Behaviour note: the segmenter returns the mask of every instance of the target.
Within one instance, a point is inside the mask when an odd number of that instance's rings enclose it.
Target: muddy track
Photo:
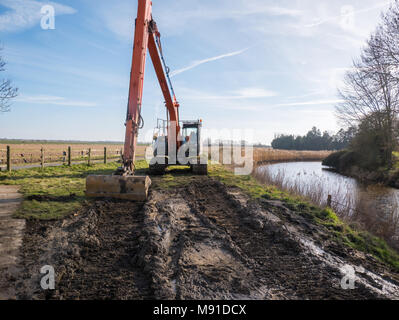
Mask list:
[[[314,252],[317,245],[308,240],[299,230],[245,197],[240,191],[226,188],[223,184],[207,179],[191,183],[187,191],[179,190],[172,195],[160,195],[145,207],[148,234],[156,235],[155,239],[142,245],[148,251],[140,256],[150,256],[149,252],[155,252],[156,256],[150,264],[154,266],[152,273],[154,288],[157,297],[172,299],[354,299],[371,299],[391,297],[399,297],[395,283],[386,282],[387,292],[380,290],[382,283],[358,281],[356,290],[344,290],[339,286],[342,275],[340,271],[346,262],[338,258],[333,262],[327,252],[320,255]]]
[[[18,298],[56,299],[292,299],[399,299],[399,283],[393,279],[398,275],[390,273],[373,259],[328,241],[324,230],[312,225],[302,217],[289,210],[281,202],[265,201],[252,201],[237,189],[228,188],[221,183],[207,177],[199,177],[187,187],[164,190],[153,188],[146,204],[141,206],[130,202],[99,201],[61,222],[40,222],[28,221],[24,241],[22,259],[23,273],[17,287]],[[343,275],[340,269],[347,264],[366,269],[358,277],[355,290],[344,290],[339,286]],[[40,289],[40,267],[44,265],[54,265],[57,276],[55,292],[46,292]]]
[[[22,263],[25,269],[17,286],[18,298],[23,299],[148,299],[152,297],[149,284],[149,280],[141,270],[132,265],[131,260],[138,248],[141,227],[143,223],[142,206],[129,202],[97,201],[92,207],[82,210],[71,217],[61,222],[46,222],[28,221],[22,254]],[[50,265],[55,268],[56,276],[56,291],[43,291],[40,287],[40,268],[45,265]]]
[[[25,220],[19,219],[14,219],[13,215],[22,201],[22,195],[18,192],[19,188],[16,186],[0,186],[0,300],[15,298],[15,286],[16,276],[19,272],[18,267],[19,250],[22,243],[22,237],[25,225]]]

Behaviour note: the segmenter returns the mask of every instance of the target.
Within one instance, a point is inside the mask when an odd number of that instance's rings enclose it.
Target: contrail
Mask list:
[[[196,61],[195,61],[190,65],[184,68],[176,70],[171,73],[171,77],[175,76],[182,73],[192,69],[200,65],[210,62],[222,59],[228,57],[230,57],[238,55],[243,53],[249,49],[250,48],[245,48],[245,49],[238,51],[233,52],[202,60]]]

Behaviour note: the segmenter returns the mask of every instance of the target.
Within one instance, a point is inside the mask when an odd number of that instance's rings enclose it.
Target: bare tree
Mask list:
[[[389,9],[386,13],[382,15],[382,23],[378,26],[377,31],[378,37],[374,37],[373,46],[377,49],[380,55],[382,56],[386,63],[390,65],[391,74],[396,81],[399,81],[399,41],[398,43],[399,35],[399,1],[395,0],[391,5]]]
[[[1,81],[0,79],[0,112],[6,112],[10,110],[10,101],[11,99],[16,97],[18,92],[18,88],[13,87],[10,80],[6,79],[2,79]],[[0,72],[4,72],[5,70],[6,63],[0,55]]]
[[[347,125],[352,126],[357,126],[362,128],[362,132],[371,138],[370,131],[374,134],[374,139],[369,140],[377,143],[381,154],[383,164],[392,167],[392,153],[396,146],[396,131],[397,117],[399,110],[399,94],[398,77],[393,64],[394,59],[398,58],[398,67],[399,65],[399,50],[397,57],[393,58],[393,53],[388,54],[389,49],[385,44],[389,42],[388,38],[394,36],[393,33],[387,34],[387,23],[393,19],[387,19],[388,13],[384,18],[383,23],[378,27],[376,32],[371,36],[359,60],[353,62],[353,67],[345,76],[343,88],[339,89],[339,94],[343,102],[339,104],[336,108],[338,118]],[[395,36],[395,41],[399,42],[399,31]],[[365,141],[361,139],[357,141]]]

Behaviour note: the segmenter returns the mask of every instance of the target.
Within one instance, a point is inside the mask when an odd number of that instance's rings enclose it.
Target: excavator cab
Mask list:
[[[175,148],[169,148],[168,141],[169,141],[168,136],[167,121],[158,119],[158,123],[154,132],[153,153],[154,157],[151,161],[149,166],[150,170],[150,174],[155,175],[163,174],[168,166],[189,166],[192,172],[196,174],[205,175],[207,174],[207,161],[202,154],[201,134],[202,128],[202,120],[183,121],[180,123],[181,133],[176,140],[180,141],[180,145]],[[170,152],[176,153],[176,156],[171,155]]]

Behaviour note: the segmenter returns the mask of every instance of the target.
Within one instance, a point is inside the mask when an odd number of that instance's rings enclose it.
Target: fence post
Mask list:
[[[7,171],[10,172],[11,172],[12,168],[11,170],[11,150],[10,146],[7,146]]]
[[[91,164],[91,148],[89,148],[88,153],[88,166],[92,165]]]
[[[108,163],[107,162],[107,147],[104,147],[104,164]]]
[[[42,146],[41,151],[41,167],[43,170],[44,166],[44,161],[45,163],[44,158],[44,150]]]
[[[71,166],[71,148],[72,147],[68,146],[68,166]]]
[[[327,204],[327,205],[330,209],[332,205],[332,196],[330,195],[328,195]]]

